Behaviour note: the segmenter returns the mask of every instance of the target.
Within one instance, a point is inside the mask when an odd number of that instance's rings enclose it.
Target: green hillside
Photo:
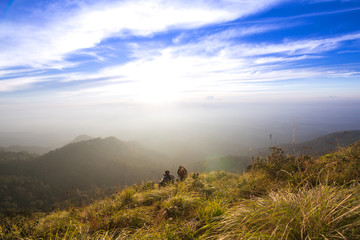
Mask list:
[[[73,207],[71,202],[68,202],[68,210],[58,211],[48,214],[38,213],[28,217],[20,216],[8,218],[1,224],[0,235],[3,239],[179,239],[360,239],[360,141],[349,147],[339,149],[335,152],[318,158],[303,156],[298,157],[287,155],[279,148],[273,148],[268,157],[255,159],[248,171],[242,174],[227,173],[222,171],[200,174],[192,174],[184,181],[161,188],[152,182],[147,182],[127,188],[107,198],[83,207]]]
[[[47,211],[56,208],[63,208],[68,198],[78,205],[87,203],[94,198],[94,192],[102,191],[112,192],[116,189],[115,185],[120,187],[140,182],[144,179],[160,178],[164,169],[163,164],[168,164],[169,160],[166,156],[147,149],[135,143],[122,141],[113,137],[103,139],[99,138],[91,140],[72,143],[41,156],[38,156],[24,152],[19,153],[11,152],[0,152],[0,219],[4,216],[15,215],[22,212],[37,211]]]

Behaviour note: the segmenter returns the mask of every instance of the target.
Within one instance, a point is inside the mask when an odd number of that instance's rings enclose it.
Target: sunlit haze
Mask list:
[[[208,1],[149,0],[143,1],[82,0],[49,1],[3,0],[0,5],[0,147],[16,144],[49,146],[55,147],[70,141],[80,133],[96,137],[116,136],[120,139],[140,142],[151,148],[171,154],[191,149],[208,154],[235,154],[245,152],[250,148],[268,146],[270,133],[275,143],[289,143],[294,136],[298,142],[336,131],[360,129],[360,2],[356,0],[289,0],[230,0]]]

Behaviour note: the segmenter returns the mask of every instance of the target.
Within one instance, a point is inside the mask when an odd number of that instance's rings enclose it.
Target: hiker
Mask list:
[[[187,171],[183,166],[179,166],[177,173],[181,182],[182,181],[187,177]]]
[[[159,182],[159,186],[165,186],[170,183],[174,183],[174,177],[172,174],[171,176],[169,170],[166,170],[164,175],[163,176],[162,180]]]

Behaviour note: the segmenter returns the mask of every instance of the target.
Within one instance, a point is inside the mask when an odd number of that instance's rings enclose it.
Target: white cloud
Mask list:
[[[360,39],[360,33],[317,39],[289,40],[274,44],[248,44],[232,40],[239,37],[269,31],[287,26],[269,24],[233,28],[202,37],[197,41],[193,39],[191,43],[183,44],[182,39],[187,35],[180,35],[173,39],[174,46],[165,46],[161,44],[140,45],[135,43],[131,44],[132,56],[136,59],[124,64],[105,68],[95,73],[67,73],[37,77],[19,77],[1,81],[0,91],[11,91],[28,87],[36,83],[55,80],[65,85],[69,81],[92,80],[86,85],[81,85],[82,89],[66,90],[59,96],[120,96],[132,100],[157,101],[174,100],[189,96],[228,95],[238,94],[239,92],[268,91],[272,89],[266,82],[294,79],[302,79],[335,76],[350,77],[358,73],[347,71],[337,71],[330,73],[322,68],[292,68],[284,69],[284,64],[316,57],[330,50],[336,49],[346,41]],[[197,1],[185,4],[178,1],[157,1],[145,1],[141,4],[128,1],[109,4],[82,5],[82,9],[73,16],[60,21],[57,17],[40,28],[28,25],[20,28],[8,25],[0,30],[0,45],[10,44],[0,56],[0,68],[6,66],[28,65],[35,68],[68,67],[77,64],[63,60],[67,54],[81,49],[93,47],[108,37],[148,36],[174,28],[181,28],[185,29],[229,21],[261,10],[257,7],[260,2],[263,9],[279,1],[220,1],[208,3]],[[16,44],[11,45],[12,38]]]
[[[12,78],[5,80],[1,80],[0,83],[0,92],[8,92],[16,90],[20,90],[25,89],[37,83],[49,81],[47,79],[47,77],[19,77],[17,78]]]
[[[279,81],[293,79],[303,79],[325,77],[350,77],[359,73],[350,71],[336,71],[330,72],[324,68],[292,68],[290,64],[285,70],[284,64],[319,57],[327,51],[335,49],[345,41],[352,40],[360,38],[360,34],[357,33],[334,37],[319,39],[298,40],[294,41],[289,40],[276,44],[245,44],[229,41],[229,34],[220,33],[202,38],[198,42],[172,46],[139,45],[133,44],[133,55],[136,59],[125,64],[106,68],[95,73],[66,73],[56,75],[58,81],[65,82],[84,80],[94,82],[81,89],[65,91],[62,96],[84,95],[89,96],[119,96],[134,100],[145,99],[155,101],[176,100],[187,96],[222,95],[229,95],[244,91],[264,90],[264,82]],[[23,78],[14,79],[3,81],[3,85],[0,91],[9,91],[30,86],[32,81],[36,82],[43,81],[53,81],[55,76],[50,76]],[[258,83],[250,89],[249,83]],[[269,85],[265,89],[269,90]]]
[[[321,58],[320,56],[316,56],[302,55],[303,56],[295,57],[264,57],[256,58],[253,62],[256,64],[263,64],[276,63],[280,63],[284,64],[287,62],[292,62],[306,59],[315,58]]]
[[[332,37],[320,39],[315,39],[297,40],[293,41],[289,40],[278,44],[268,44],[264,43],[260,44],[239,44],[228,49],[225,50],[229,50],[225,53],[235,57],[244,56],[254,56],[274,54],[282,54],[290,56],[294,55],[317,54],[326,52],[332,50],[336,49],[342,44],[346,41],[352,40],[356,40],[360,39],[360,33],[356,33],[352,34],[349,34],[336,37]],[[214,43],[208,43],[213,45]]]
[[[271,31],[274,30],[287,28],[294,25],[286,24],[263,24],[261,25],[254,25],[242,27],[232,27],[218,33],[209,35],[204,37],[203,38],[203,39],[208,41],[215,40],[230,40],[234,38],[237,38],[245,36],[258,34]]]
[[[250,1],[246,0],[234,1],[193,1],[185,3],[181,1],[154,0],[144,1],[122,1],[118,2],[100,1],[93,4],[79,4],[80,8],[56,14],[54,8],[48,13],[44,11],[43,23],[38,25],[30,22],[10,23],[4,23],[0,31],[0,47],[3,51],[0,57],[0,68],[15,66],[29,66],[39,68],[53,67],[57,68],[68,67],[70,63],[64,60],[66,55],[80,49],[91,48],[95,46],[105,39],[111,37],[142,36],[149,36],[153,34],[175,28],[187,29],[234,20],[240,17],[258,12],[280,1],[281,0],[264,0]]]
[[[319,39],[288,41],[274,45],[275,44],[249,45],[232,43],[221,37],[210,36],[201,40],[200,42],[154,49],[154,46],[138,46],[133,49],[138,53],[133,54],[139,58],[125,64],[106,68],[96,74],[81,77],[84,79],[97,78],[104,76],[112,79],[87,89],[75,91],[73,95],[85,95],[122,97],[124,99],[136,101],[168,101],[187,98],[213,96],[233,96],[241,94],[257,93],[261,91],[275,91],[277,86],[271,86],[270,82],[297,79],[309,79],[337,77],[354,77],[358,72],[343,70],[330,71],[323,67],[292,67],[293,62],[301,61],[305,59],[321,57],[321,56],[307,54],[322,54],[337,47],[345,41],[359,38],[359,34],[349,34],[347,35],[324,39]],[[274,54],[282,54],[278,57],[270,55]],[[290,64],[285,68],[285,62]],[[128,81],[126,85],[122,83]]]

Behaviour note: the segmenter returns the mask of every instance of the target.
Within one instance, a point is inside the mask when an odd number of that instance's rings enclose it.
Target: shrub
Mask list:
[[[144,183],[143,181],[141,185],[137,187],[137,191],[143,192],[142,191],[154,190],[155,188],[155,183],[152,181],[145,181]]]
[[[253,197],[260,196],[267,194],[272,188],[273,191],[276,187],[273,182],[264,171],[259,170],[257,171],[253,171],[246,173],[242,174],[237,185],[237,187],[240,197],[245,198],[249,198]]]
[[[205,204],[205,205],[198,209],[198,216],[199,220],[205,223],[211,222],[210,221],[214,218],[220,216],[226,211],[226,209],[223,202],[222,203],[221,199],[216,199],[212,200],[208,200]]]
[[[134,200],[134,195],[135,193],[133,189],[131,188],[125,188],[120,194],[120,196],[121,202],[123,206],[127,205],[133,202]]]
[[[187,195],[180,195],[167,199],[163,204],[163,206],[166,213],[166,217],[169,218],[174,218],[183,217],[187,218],[191,217],[196,214],[196,209],[203,204],[203,200],[201,198]]]
[[[134,229],[141,228],[145,226],[149,226],[153,223],[151,217],[151,211],[152,210],[147,207],[136,207],[138,208],[124,210],[114,213],[110,218],[109,224],[103,229]]]
[[[168,197],[168,193],[167,193],[164,191],[159,189],[155,189],[155,190],[145,192],[140,195],[140,199],[139,202],[144,205],[149,206],[157,202],[159,202]]]

